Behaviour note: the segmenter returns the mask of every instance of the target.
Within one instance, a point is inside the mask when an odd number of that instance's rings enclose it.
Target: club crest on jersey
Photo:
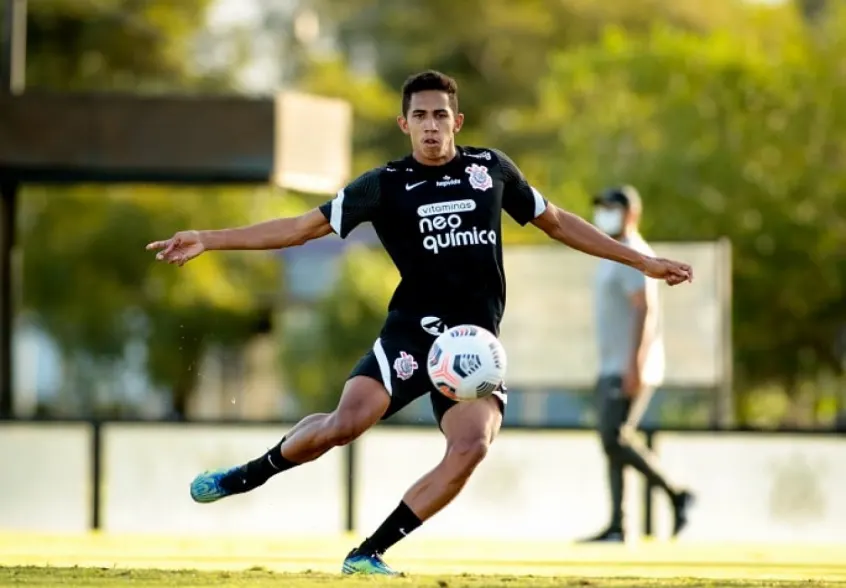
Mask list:
[[[469,183],[475,190],[485,191],[493,187],[493,182],[491,177],[488,172],[488,168],[474,163],[464,169],[469,174]]]
[[[400,356],[395,359],[393,366],[398,378],[401,380],[406,380],[410,378],[418,367],[417,363],[412,355],[401,350]]]

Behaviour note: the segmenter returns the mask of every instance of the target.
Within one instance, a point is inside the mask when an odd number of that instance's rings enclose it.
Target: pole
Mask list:
[[[719,241],[719,253],[717,265],[717,279],[718,296],[722,303],[721,328],[721,376],[715,400],[714,428],[719,429],[729,428],[737,425],[737,418],[736,403],[734,391],[733,366],[734,352],[733,354],[732,305],[733,292],[732,285],[733,278],[732,261],[732,246],[730,240],[724,238]]]
[[[18,94],[24,91],[25,83],[27,8],[27,0],[4,0],[4,9],[5,15],[1,41],[3,50],[0,54],[0,80],[3,84],[0,88],[0,93],[7,94]]]
[[[13,376],[13,356],[12,349],[13,317],[12,289],[13,269],[14,223],[18,184],[14,181],[0,179],[0,418],[11,418],[13,414],[13,392],[12,388]]]
[[[13,416],[13,367],[12,363],[13,305],[12,295],[14,231],[18,189],[19,185],[16,179],[0,171],[0,418],[9,418]],[[5,0],[4,5],[5,18],[0,43],[0,94],[6,95],[22,93],[25,84],[26,16],[27,0]]]

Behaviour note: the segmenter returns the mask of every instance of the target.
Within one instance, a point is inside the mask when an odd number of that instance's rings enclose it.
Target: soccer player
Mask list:
[[[440,463],[414,483],[379,528],[346,556],[343,573],[397,575],[381,558],[387,550],[452,501],[485,456],[499,430],[507,399],[504,387],[487,398],[457,404],[433,389],[426,374],[425,360],[434,337],[450,326],[472,323],[498,334],[505,304],[505,282],[502,263],[501,218],[503,210],[522,225],[532,223],[554,239],[589,254],[614,260],[673,285],[692,279],[692,269],[686,264],[645,255],[605,235],[582,219],[547,202],[506,155],[492,148],[456,147],[455,138],[465,120],[458,108],[457,82],[440,72],[428,71],[410,77],[403,86],[399,127],[411,140],[412,154],[360,175],[325,204],[298,217],[277,219],[246,227],[219,230],[178,232],[171,239],[151,243],[146,248],[159,251],[155,259],[181,265],[208,250],[262,250],[298,246],[333,232],[344,238],[362,222],[370,222],[401,275],[379,338],[351,371],[335,411],[307,416],[294,426],[273,448],[246,464],[198,475],[191,485],[191,495],[196,502],[209,502],[256,489],[273,476],[316,459],[334,447],[348,444],[382,419],[392,415],[422,395],[428,394],[438,423],[448,448]]]
[[[599,373],[595,389],[599,411],[598,427],[607,462],[611,504],[611,517],[609,526],[586,542],[622,542],[625,537],[623,522],[623,474],[625,466],[632,466],[647,478],[650,483],[664,490],[670,499],[674,513],[673,536],[677,535],[687,523],[687,512],[693,497],[688,491],[675,487],[660,470],[656,456],[637,439],[635,431],[647,408],[655,388],[663,382],[665,362],[658,298],[658,283],[631,267],[604,258],[598,265],[595,286],[596,325],[599,348]],[[647,256],[653,256],[653,251],[638,231],[643,202],[634,186],[623,186],[608,189],[594,199],[594,224],[609,236]]]

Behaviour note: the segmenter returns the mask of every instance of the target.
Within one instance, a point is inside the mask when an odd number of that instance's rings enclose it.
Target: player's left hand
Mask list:
[[[672,286],[686,282],[693,282],[693,271],[691,266],[685,263],[675,261],[663,258],[646,257],[641,270],[645,275],[651,278],[664,280],[668,285]]]

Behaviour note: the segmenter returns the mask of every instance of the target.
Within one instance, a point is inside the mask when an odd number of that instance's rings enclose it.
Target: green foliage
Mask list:
[[[771,7],[736,0],[689,2],[646,0],[623,3],[600,3],[577,0],[508,2],[504,0],[418,3],[412,0],[314,0],[337,29],[346,56],[370,50],[375,58],[377,76],[393,90],[398,109],[398,88],[408,74],[432,66],[459,78],[462,109],[468,116],[461,142],[493,144],[508,151],[531,180],[555,202],[584,215],[589,212],[589,194],[610,183],[629,182],[639,186],[646,199],[645,233],[652,239],[712,239],[727,235],[734,244],[734,326],[738,391],[780,389],[798,400],[821,373],[842,368],[832,346],[837,332],[846,324],[846,267],[841,238],[846,232],[846,178],[843,174],[846,136],[846,8],[836,3],[785,3]],[[383,160],[408,149],[390,119],[366,129],[371,145],[382,146]],[[543,235],[506,224],[506,243],[541,241]],[[741,420],[763,414],[741,398]],[[825,10],[809,11],[809,4],[826,4]]]
[[[743,2],[736,0],[689,0],[682,2],[659,0],[635,0],[627,2],[596,2],[589,0],[466,0],[459,2],[443,0],[313,0],[326,19],[332,23],[346,55],[357,55],[365,50],[374,57],[378,75],[391,88],[398,89],[409,74],[428,68],[440,69],[461,81],[461,108],[468,118],[461,140],[468,144],[481,141],[492,142],[508,150],[533,142],[531,136],[519,136],[510,129],[510,119],[517,109],[531,109],[537,97],[537,81],[548,72],[548,55],[590,42],[599,37],[608,25],[617,25],[631,31],[647,31],[653,22],[661,21],[686,30],[705,31],[721,25],[743,26]],[[396,135],[385,122],[383,139],[393,146]],[[394,114],[399,114],[399,101]]]
[[[229,190],[193,190],[137,186],[116,188],[81,186],[63,189],[28,187],[23,193],[20,229],[23,252],[23,310],[53,337],[65,357],[83,365],[83,358],[119,362],[131,341],[143,342],[151,382],[173,392],[177,409],[182,409],[193,387],[202,351],[211,343],[231,344],[246,339],[267,315],[274,295],[276,264],[268,254],[208,254],[182,268],[153,263],[152,254],[144,250],[145,243],[188,226],[215,227],[253,222],[246,204],[250,195]]]
[[[349,102],[353,108],[354,150],[354,167],[359,171],[364,171],[382,164],[396,155],[389,156],[388,153],[403,153],[408,148],[408,141],[398,130],[395,118],[399,110],[398,99],[395,92],[390,90],[377,78],[356,76],[346,68],[344,63],[336,58],[310,61],[298,84],[303,90],[320,95],[343,99]],[[385,144],[386,134],[390,140]]]
[[[231,72],[213,71],[200,76],[188,64],[194,36],[201,28],[210,0],[181,0],[177,2],[136,2],[132,0],[99,0],[95,2],[84,2],[77,0],[39,0],[28,4],[27,59],[27,87],[31,90],[75,91],[80,90],[113,90],[150,93],[181,91],[225,86]]]
[[[379,333],[390,297],[398,282],[398,276],[390,260],[384,252],[356,246],[346,254],[340,266],[336,287],[313,309],[292,309],[284,331],[283,360],[290,382],[297,391],[302,407],[308,410],[331,410],[335,405],[351,368],[372,345]]]
[[[846,261],[841,248],[846,228],[846,149],[846,8],[837,3],[809,1],[762,6],[740,0],[595,2],[588,0],[428,0],[302,0],[320,11],[323,28],[336,32],[340,54],[305,59],[297,81],[302,89],[351,100],[355,115],[355,172],[360,172],[408,151],[408,140],[396,129],[400,85],[408,74],[427,68],[441,69],[459,78],[466,124],[460,136],[463,144],[490,144],[505,149],[552,201],[586,215],[590,193],[621,180],[639,186],[646,200],[645,232],[651,239],[710,239],[728,235],[734,244],[735,351],[741,390],[758,400],[774,389],[789,390],[797,402],[841,370],[831,343],[846,320]],[[277,283],[274,261],[262,254],[209,255],[181,269],[153,264],[142,244],[184,227],[211,228],[255,221],[282,212],[303,212],[315,199],[288,196],[282,209],[261,195],[228,190],[106,189],[29,188],[23,202],[24,303],[30,315],[53,335],[66,355],[113,363],[134,338],[145,341],[151,381],[184,397],[193,386],[194,366],[209,342],[236,343],[250,335],[272,304]],[[192,56],[209,0],[166,2],[43,0],[30,3],[28,88],[39,90],[215,91],[228,88],[239,64],[201,74]],[[307,408],[330,407],[351,366],[373,341],[397,276],[382,253],[360,250],[345,259],[336,290],[311,311],[291,309],[281,333],[289,381]],[[506,243],[541,241],[544,236],[506,221]],[[738,405],[756,423],[784,411],[743,400]],[[363,72],[361,55],[372,57],[373,73]],[[825,394],[806,404],[830,407]]]
[[[208,255],[181,269],[156,264],[143,245],[187,227],[215,228],[255,221],[267,201],[265,193],[228,189],[178,189],[159,187],[27,186],[23,194],[19,227],[23,256],[23,308],[29,320],[43,327],[59,345],[72,377],[64,377],[65,392],[74,397],[86,396],[80,381],[96,385],[104,372],[119,366],[132,346],[142,345],[150,384],[172,393],[175,411],[184,414],[203,352],[212,343],[233,344],[244,340],[266,321],[275,286],[275,265],[267,255]],[[130,91],[137,93],[223,90],[228,87],[233,69],[196,74],[191,57],[195,38],[202,28],[209,0],[169,2],[43,0],[29,3],[27,89],[31,91]],[[97,410],[90,395],[75,403],[82,411]]]
[[[645,40],[612,30],[595,46],[558,55],[544,84],[540,109],[522,121],[532,131],[567,128],[567,132],[550,138],[543,156],[569,162],[562,175],[569,175],[585,188],[624,180],[635,184],[647,195],[646,231],[653,239],[670,239],[731,237],[734,247],[734,285],[736,361],[740,375],[753,382],[775,380],[787,386],[825,366],[837,367],[831,351],[836,329],[846,321],[844,274],[836,269],[837,245],[843,232],[843,196],[846,180],[838,171],[844,163],[841,145],[846,129],[846,89],[828,73],[842,63],[842,55],[816,48],[802,36],[781,47],[765,47],[754,39],[721,33],[702,39],[660,27]]]

